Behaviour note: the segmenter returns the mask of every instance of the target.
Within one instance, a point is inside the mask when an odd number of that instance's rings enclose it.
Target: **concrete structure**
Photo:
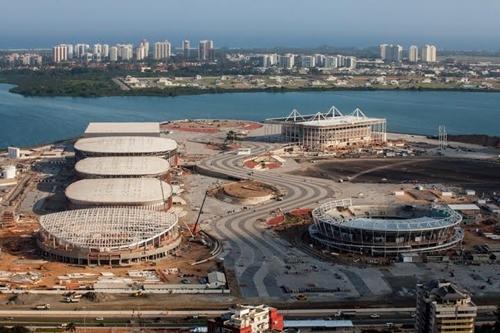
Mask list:
[[[173,140],[165,138],[159,137],[131,136],[106,136],[104,137],[93,137],[80,139],[74,144],[75,153],[77,160],[88,157],[121,156],[155,156],[168,159],[171,165],[177,165],[177,143]]]
[[[184,40],[182,44],[183,55],[186,59],[190,58],[190,48],[191,50],[190,41],[188,40]]]
[[[115,136],[153,136],[160,137],[160,124],[157,122],[92,122],[88,124],[88,125],[84,133],[83,137]]]
[[[382,44],[379,46],[380,52],[380,56],[382,60],[389,63],[392,62],[401,62],[402,60],[403,52],[403,48],[401,45],[387,44]]]
[[[180,244],[180,235],[177,229],[178,218],[176,214],[133,208],[94,208],[90,209],[71,210],[40,216],[40,228],[37,239],[37,243],[44,255],[61,261],[78,264],[99,265],[120,265],[143,261],[154,261],[165,257]]]
[[[421,60],[424,62],[432,63],[437,61],[437,51],[436,46],[427,44],[423,46],[421,52],[422,52],[421,56]]]
[[[255,306],[241,306],[241,305],[229,313],[225,314],[218,318],[208,320],[208,333],[256,333],[276,331],[283,331],[284,326],[283,316],[278,313],[277,309],[263,305]]]
[[[170,42],[166,41],[162,41],[164,42],[156,42],[155,44],[154,55],[154,59],[157,60],[165,60],[170,58],[171,54],[171,46]]]
[[[282,55],[279,55],[278,58],[278,63],[279,67],[286,69],[292,69],[295,65],[295,55],[291,54],[286,54]]]
[[[316,58],[313,56],[308,55],[304,55],[300,57],[301,59],[301,67],[304,68],[312,68],[316,66]]]
[[[297,110],[293,110],[287,117],[266,119],[265,123],[274,124],[281,126],[281,135],[284,141],[296,143],[309,151],[322,151],[332,148],[336,148],[348,146],[362,146],[368,144],[378,144],[385,143],[387,139],[386,134],[386,120],[378,118],[369,118],[359,109],[354,110],[351,114],[347,115],[342,114],[336,107],[332,106],[327,113],[323,113],[319,112],[311,115],[301,115]]]
[[[74,169],[81,178],[112,178],[135,177],[165,177],[168,173],[170,166],[167,160],[158,157],[150,156],[112,156],[108,157],[92,157],[83,159],[77,162]]]
[[[203,40],[199,42],[198,55],[198,60],[201,61],[214,61],[215,57],[215,55],[214,44],[212,40]]]
[[[417,285],[416,327],[416,333],[439,333],[452,332],[473,333],[477,309],[470,297],[465,291],[460,289],[455,285],[446,281],[439,281],[435,280],[424,284]]]
[[[16,147],[8,147],[8,157],[12,159],[16,159],[21,157],[21,152],[20,148]]]
[[[59,44],[59,45],[54,46],[52,50],[52,58],[54,63],[58,63],[63,62],[68,60],[68,49],[67,45],[63,44]]]
[[[422,206],[400,205],[382,206],[360,205],[354,206],[350,199],[328,201],[312,211],[314,224],[310,226],[309,232],[311,237],[318,243],[325,247],[336,250],[374,256],[397,256],[403,253],[431,253],[449,249],[461,242],[463,238],[463,230],[459,227],[462,216],[446,206]]]
[[[74,208],[83,208],[101,206],[135,206],[157,210],[168,210],[172,204],[172,186],[165,182],[154,178],[108,178],[104,179],[86,179],[75,182],[69,185],[66,189],[65,193]]]
[[[13,165],[9,165],[5,167],[4,166],[3,173],[3,178],[6,179],[15,179],[16,177],[16,172],[17,174],[16,167]]]
[[[317,332],[315,331],[331,332],[352,333],[355,329],[352,320],[334,320],[312,319],[307,320],[284,320],[284,327],[289,333],[291,329],[298,332]]]
[[[419,58],[418,55],[418,47],[414,45],[411,45],[408,52],[408,61],[414,63],[418,62]]]

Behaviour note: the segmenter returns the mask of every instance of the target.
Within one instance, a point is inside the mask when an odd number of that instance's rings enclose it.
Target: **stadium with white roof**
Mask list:
[[[162,137],[136,136],[104,136],[102,137],[92,137],[82,138],[77,141],[74,146],[75,154],[77,160],[90,157],[123,156],[155,156],[165,158],[173,165],[177,165],[177,144],[174,140]]]
[[[462,216],[448,207],[435,205],[429,206],[398,205],[382,206],[359,205],[354,206],[350,199],[328,201],[312,211],[314,224],[309,227],[309,234],[314,241],[329,249],[374,256],[396,256],[400,254],[419,253],[431,253],[451,249],[463,240],[463,232],[460,226]]]
[[[129,264],[142,261],[154,261],[165,257],[177,248],[180,243],[181,239],[177,226],[177,215],[173,213],[148,210],[136,208],[124,208],[101,207],[96,208],[72,210],[44,215],[40,219],[40,228],[37,242],[44,255],[60,261],[77,264],[100,265],[118,265]]]
[[[107,157],[90,157],[78,161],[75,166],[75,170],[81,178],[109,178],[132,177],[164,177],[168,174],[170,166],[168,161],[159,157],[149,156],[111,156]]]
[[[307,115],[303,115],[294,109],[287,117],[266,119],[265,123],[279,127],[279,131],[283,141],[294,143],[310,151],[323,151],[328,149],[332,149],[351,146],[360,146],[376,144],[382,144],[387,141],[386,130],[386,120],[381,118],[374,118],[368,117],[357,107],[351,114],[345,115],[338,109],[334,105],[325,113],[319,112],[315,114]]]
[[[80,180],[69,185],[66,189],[65,193],[73,208],[83,208],[101,206],[134,206],[156,210],[167,210],[171,207],[172,201],[172,188],[170,184],[155,178],[106,178],[104,179],[86,179]]]

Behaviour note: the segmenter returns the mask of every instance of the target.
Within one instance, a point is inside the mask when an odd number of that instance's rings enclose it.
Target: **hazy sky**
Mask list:
[[[216,46],[241,47],[295,46],[299,47],[325,45],[344,47],[353,46],[360,47],[373,46],[383,42],[398,42],[406,46],[410,44],[435,43],[441,48],[452,49],[477,49],[500,50],[500,0],[246,0],[7,0],[0,0],[0,48],[31,47],[47,47],[58,42],[105,42],[136,41],[142,38],[151,40],[168,39],[177,46],[183,38],[195,40],[208,38],[214,39]]]

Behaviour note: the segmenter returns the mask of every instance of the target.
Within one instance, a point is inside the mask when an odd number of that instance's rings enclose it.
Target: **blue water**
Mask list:
[[[35,145],[80,136],[89,121],[156,121],[191,118],[224,118],[258,120],[287,114],[295,107],[302,113],[313,113],[326,110],[333,104],[345,113],[351,112],[355,107],[359,107],[369,116],[387,118],[388,131],[436,135],[438,126],[445,125],[449,134],[479,134],[500,135],[500,93],[387,91],[300,92],[280,93],[253,93],[215,94],[174,97],[114,97],[92,98],[46,97],[25,97],[7,92],[11,85],[0,84],[0,147]]]

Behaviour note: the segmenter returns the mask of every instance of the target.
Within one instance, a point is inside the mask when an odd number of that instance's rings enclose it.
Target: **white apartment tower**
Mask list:
[[[215,58],[214,48],[214,44],[212,40],[203,40],[199,42],[198,55],[198,57],[199,61],[213,61]]]
[[[119,61],[118,60],[118,47],[114,46],[113,46],[109,48],[109,60],[113,62]]]
[[[190,41],[188,40],[184,40],[182,44],[183,55],[185,59],[190,58],[190,50],[191,46],[190,45]]]
[[[60,44],[53,47],[52,54],[53,61],[54,63],[58,63],[63,62],[68,60],[68,49],[67,45],[63,44]]]
[[[278,58],[278,65],[283,68],[287,69],[291,69],[294,67],[295,63],[295,55],[293,54],[286,54],[284,55],[280,55]]]
[[[416,63],[418,62],[418,47],[414,45],[409,46],[408,57],[409,62]]]
[[[170,58],[171,54],[171,46],[170,42],[166,41],[162,41],[164,42],[156,42],[155,44],[154,55],[154,59],[157,60],[164,60]]]
[[[417,285],[416,328],[416,333],[441,333],[450,332],[473,333],[477,311],[476,307],[467,293],[448,281],[441,281],[436,280],[423,284]]]
[[[424,62],[432,63],[437,61],[437,51],[435,46],[427,44],[423,46],[421,52],[421,60]]]

